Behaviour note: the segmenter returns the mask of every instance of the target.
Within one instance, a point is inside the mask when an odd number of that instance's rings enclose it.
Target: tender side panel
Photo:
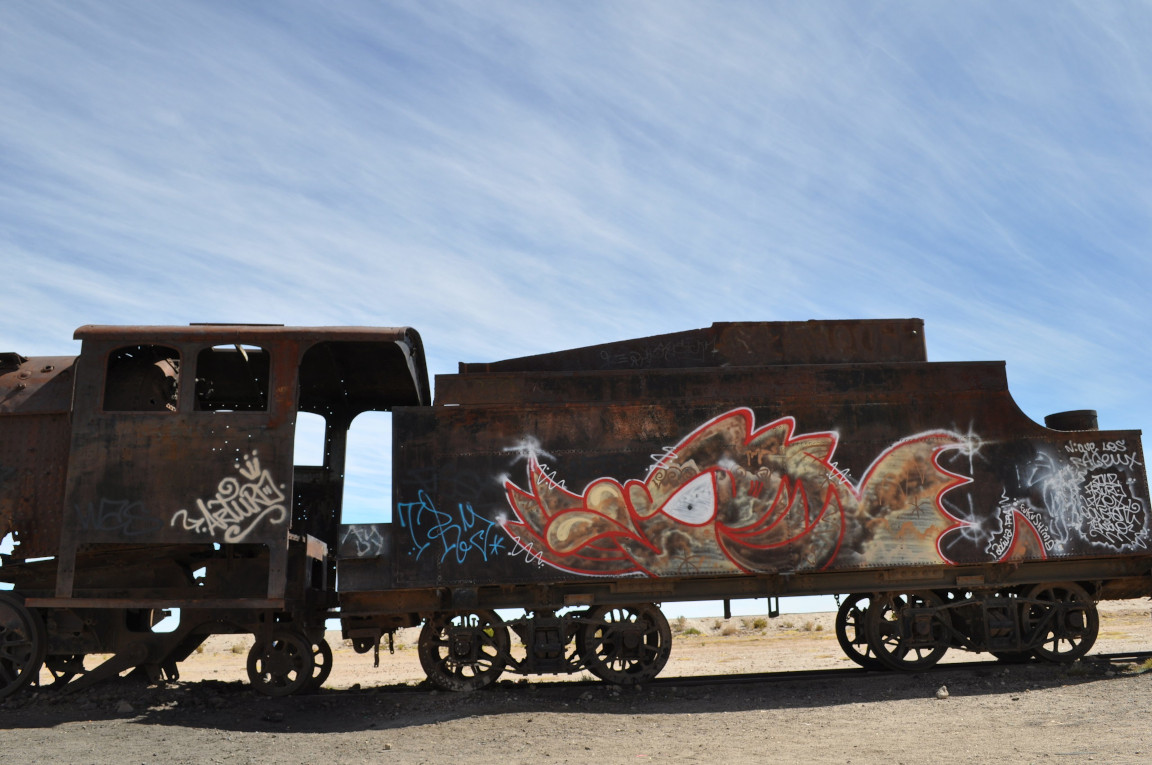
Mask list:
[[[1138,432],[1059,432],[1043,429],[1022,415],[1006,391],[1000,364],[778,367],[745,371],[737,386],[729,375],[698,401],[675,397],[652,403],[585,403],[520,406],[461,406],[398,410],[396,417],[394,554],[379,560],[396,588],[615,579],[679,581],[714,577],[827,575],[873,569],[894,570],[1149,556],[1148,492]]]

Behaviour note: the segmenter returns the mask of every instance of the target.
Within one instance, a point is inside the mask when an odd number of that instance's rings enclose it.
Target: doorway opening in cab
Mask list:
[[[381,523],[392,522],[392,412],[368,411],[360,414],[353,421],[349,431],[343,497],[343,524]]]
[[[342,485],[341,524],[361,524],[386,523],[392,521],[392,419],[391,412],[367,411],[355,417],[348,430],[344,447],[343,470],[335,477]],[[309,475],[322,475],[326,467],[331,468],[332,453],[325,417],[307,412],[298,412],[295,432],[294,461],[298,483],[306,483]]]

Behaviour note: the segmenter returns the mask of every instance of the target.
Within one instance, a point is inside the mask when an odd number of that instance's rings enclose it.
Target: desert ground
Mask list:
[[[331,633],[336,659],[331,677],[317,694],[277,699],[258,696],[246,685],[245,660],[251,638],[217,635],[180,666],[180,681],[155,685],[124,679],[68,695],[49,688],[26,690],[0,703],[0,735],[4,763],[354,763],[359,762],[442,763],[806,762],[865,763],[1073,762],[1140,763],[1152,761],[1152,661],[1104,662],[1092,656],[1152,650],[1152,623],[1148,601],[1103,603],[1100,636],[1089,658],[1068,666],[999,664],[989,656],[950,652],[937,670],[918,674],[864,672],[843,657],[834,635],[833,614],[784,615],[778,618],[676,619],[674,603],[667,607],[675,633],[670,663],[657,681],[638,688],[607,685],[584,675],[528,679],[507,675],[491,688],[459,695],[423,686],[413,630],[398,632],[395,655],[383,651],[379,668]],[[692,676],[838,670],[818,675],[762,677],[737,683],[692,681]]]

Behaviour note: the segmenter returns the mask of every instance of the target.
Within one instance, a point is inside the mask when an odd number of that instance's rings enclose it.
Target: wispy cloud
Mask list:
[[[1152,198],[1150,10],[1088,3],[1041,9],[1024,3],[828,4],[770,7],[757,3],[483,3],[281,3],[263,8],[225,3],[39,3],[0,7],[0,252],[6,280],[3,342],[27,353],[61,352],[76,324],[241,320],[328,324],[411,324],[423,331],[435,371],[451,371],[456,360],[483,360],[706,325],[716,320],[922,316],[933,358],[1005,358],[1016,395],[1035,418],[1067,398],[1115,410],[1115,425],[1152,427],[1142,387],[1150,366],[1139,349],[1152,323],[1145,293],[1152,280],[1147,253]]]

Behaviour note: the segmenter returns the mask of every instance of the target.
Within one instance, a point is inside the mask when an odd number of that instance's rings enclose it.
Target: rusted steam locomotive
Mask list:
[[[710,328],[486,364],[460,364],[459,374],[439,376],[432,403],[421,341],[413,329],[291,328],[276,326],[82,327],[77,358],[36,358],[0,353],[0,535],[11,547],[0,562],[0,698],[34,681],[82,686],[135,669],[154,678],[177,677],[177,666],[211,633],[252,633],[247,672],[257,690],[276,695],[316,688],[332,668],[324,623],[336,617],[359,652],[372,651],[399,628],[422,625],[418,654],[432,684],[449,689],[481,688],[503,673],[565,673],[583,669],[618,684],[654,678],[668,659],[672,635],[658,602],[846,594],[836,624],[847,655],[864,666],[911,670],[932,665],[949,647],[1069,662],[1089,650],[1098,630],[1096,601],[1152,595],[1149,495],[1138,431],[1097,431],[1092,412],[1063,413],[1038,426],[1018,410],[1007,389],[1003,362],[927,363],[920,320],[717,323]],[[385,523],[341,524],[349,425],[368,410],[392,411],[392,520]],[[298,413],[318,414],[325,421],[323,465],[298,464],[294,439]],[[177,629],[159,633],[156,624],[179,608]],[[507,622],[496,612],[524,611]]]

